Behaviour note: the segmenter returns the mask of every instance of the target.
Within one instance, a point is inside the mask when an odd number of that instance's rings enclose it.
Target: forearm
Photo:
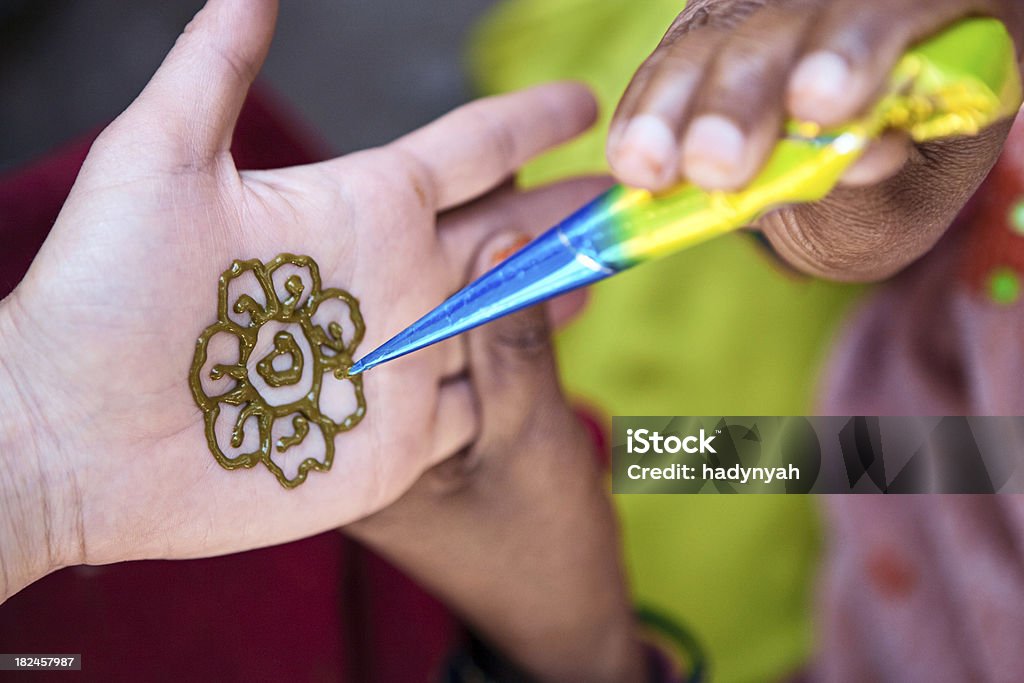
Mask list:
[[[353,533],[406,570],[464,617],[493,648],[541,680],[635,681],[643,679],[632,615],[621,567],[612,509],[595,460],[580,438],[578,448],[570,448],[553,457],[551,451],[504,453],[478,465],[470,474],[451,473],[460,463],[446,463],[397,505],[351,528]]]
[[[11,313],[11,299],[0,302],[0,603],[43,575],[73,562],[70,539],[80,536],[74,510],[78,507],[70,504],[77,490],[72,479],[62,474],[65,470],[47,461],[58,456],[55,442],[42,427],[46,417],[40,415],[41,406],[32,398],[35,389],[29,384],[37,379],[24,371],[28,364],[27,348]]]

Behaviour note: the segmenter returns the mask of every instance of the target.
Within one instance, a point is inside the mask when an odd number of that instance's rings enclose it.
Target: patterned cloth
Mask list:
[[[1020,681],[1024,672],[1024,496],[904,496],[836,497],[828,502],[827,562],[819,607],[822,636],[818,674],[826,681]],[[849,324],[835,353],[824,389],[822,414],[919,415],[1024,414],[1024,306],[1020,291],[1024,270],[1024,115],[1018,119],[999,163],[956,225],[933,253],[880,289]]]

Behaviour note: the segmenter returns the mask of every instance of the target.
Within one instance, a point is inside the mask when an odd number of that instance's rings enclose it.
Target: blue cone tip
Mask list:
[[[364,356],[353,364],[346,373],[350,376],[358,375],[365,371],[374,367],[384,360],[383,354],[379,353],[385,345]]]
[[[347,371],[347,375],[352,376],[357,375],[373,366],[368,362],[366,356],[353,364]]]
[[[471,283],[384,344],[362,357],[349,368],[348,375],[357,375],[380,364],[441,341],[498,318],[566,292],[595,282],[611,275],[614,271],[577,252],[557,226],[534,240],[490,271]]]

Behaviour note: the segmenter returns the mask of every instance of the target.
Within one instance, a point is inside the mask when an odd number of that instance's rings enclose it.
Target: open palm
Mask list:
[[[50,236],[25,279],[3,306],[22,347],[17,369],[30,410],[44,425],[37,456],[50,481],[60,482],[81,521],[73,560],[96,563],[136,557],[184,557],[227,552],[287,540],[349,522],[384,506],[405,491],[425,468],[469,445],[477,420],[460,341],[453,340],[379,368],[365,377],[366,416],[357,407],[358,385],[336,363],[374,348],[462,285],[481,241],[498,230],[538,228],[582,200],[594,187],[583,182],[521,195],[501,183],[527,158],[580,132],[593,119],[593,104],[583,88],[565,83],[473,103],[388,146],[304,167],[239,173],[228,150],[235,118],[271,40],[277,3],[212,0],[190,25],[139,99],[98,138]],[[316,385],[321,421],[288,409],[306,398]],[[267,406],[246,414],[245,391],[258,391]],[[343,292],[353,294],[366,321],[361,347],[355,305]],[[207,428],[218,443],[220,466],[207,445]],[[201,389],[189,390],[192,361]],[[288,254],[310,256],[317,268]],[[277,482],[302,485],[288,491]]]

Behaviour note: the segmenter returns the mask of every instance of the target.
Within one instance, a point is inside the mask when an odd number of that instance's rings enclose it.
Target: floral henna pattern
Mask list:
[[[366,329],[355,297],[337,288],[322,289],[317,263],[309,257],[284,253],[265,264],[256,259],[234,261],[219,279],[217,320],[199,336],[188,381],[197,404],[204,414],[207,442],[218,463],[226,469],[251,468],[262,462],[285,488],[294,488],[306,480],[309,470],[328,471],[333,463],[335,434],[352,429],[363,418],[366,409],[361,377],[346,374]],[[318,451],[316,456],[304,457],[290,476],[282,465],[285,452],[305,442]],[[352,409],[321,405],[321,398],[326,389],[332,397],[341,389],[354,396]],[[234,352],[228,362],[211,364],[212,343],[214,339]],[[258,443],[245,448],[245,443],[253,440],[245,428],[255,421]],[[347,308],[348,330],[337,311],[329,311],[340,304]],[[254,293],[237,293],[247,280]],[[218,421],[224,419],[231,424],[221,426],[221,443],[218,439]],[[221,394],[207,385],[224,383]],[[210,366],[208,382],[204,383],[203,369]],[[273,441],[276,424],[280,437]],[[228,426],[230,437],[223,437]]]

